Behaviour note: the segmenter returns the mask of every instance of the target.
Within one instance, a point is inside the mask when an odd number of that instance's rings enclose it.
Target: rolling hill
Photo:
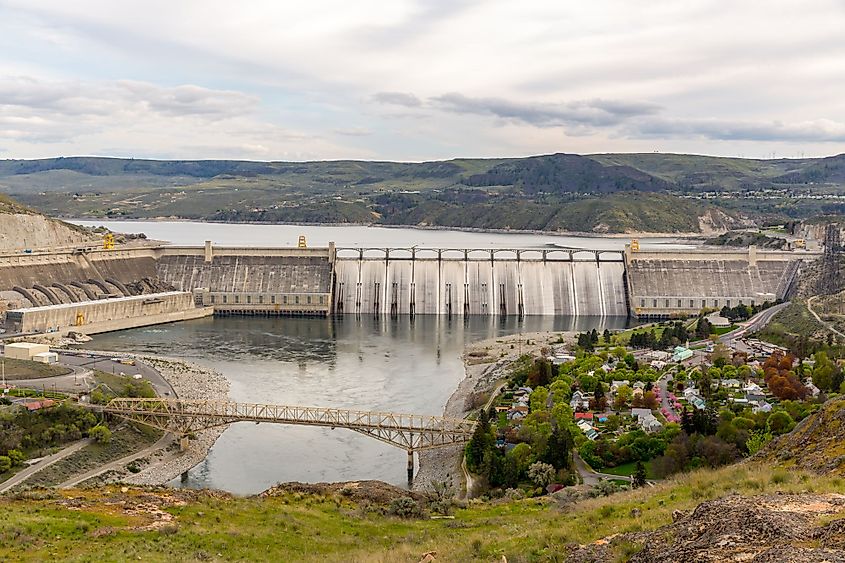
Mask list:
[[[768,223],[845,212],[845,155],[819,159],[758,160],[673,154],[555,154],[523,158],[471,159],[415,163],[362,161],[260,162],[221,160],[154,160],[84,157],[0,161],[0,190],[52,216],[80,218],[175,218],[201,220],[334,223],[370,223],[471,228],[597,232],[703,232],[752,224],[754,220]]]

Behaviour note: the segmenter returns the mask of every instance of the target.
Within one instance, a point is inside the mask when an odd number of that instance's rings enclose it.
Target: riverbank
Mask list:
[[[85,484],[116,482],[139,485],[165,485],[205,459],[207,454],[226,427],[220,427],[198,432],[190,441],[189,447],[185,452],[180,452],[174,437],[166,435],[152,447],[103,467],[101,472],[91,477]],[[108,352],[80,351],[137,360],[156,370],[172,390],[173,398],[204,400],[228,400],[229,381],[218,372],[186,361],[158,356]],[[142,469],[136,473],[129,471],[127,465]],[[132,463],[127,459],[137,455]]]
[[[465,418],[486,404],[510,375],[510,366],[523,354],[539,355],[543,348],[562,344],[573,345],[577,332],[542,331],[491,338],[468,344],[462,354],[465,376],[446,403],[443,416],[454,418]],[[461,466],[463,457],[464,445],[455,445],[418,452],[419,468],[414,480],[413,489],[419,491],[429,490],[434,482],[449,482],[458,494],[471,492],[462,490],[464,486],[464,474]]]

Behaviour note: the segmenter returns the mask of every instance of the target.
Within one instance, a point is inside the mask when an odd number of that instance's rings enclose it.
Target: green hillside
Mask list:
[[[718,227],[737,227],[753,222],[767,224],[845,212],[845,155],[820,159],[759,160],[667,154],[612,154],[590,155],[558,154],[523,158],[497,159],[464,159],[416,163],[353,161],[289,162],[255,162],[222,160],[168,161],[88,157],[0,161],[0,191],[51,216],[82,218],[176,218],[200,220],[425,225],[471,228],[598,232],[698,232],[702,216]]]

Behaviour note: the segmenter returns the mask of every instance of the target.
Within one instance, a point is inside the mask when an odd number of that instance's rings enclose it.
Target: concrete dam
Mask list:
[[[202,314],[273,315],[480,315],[632,316],[642,318],[662,318],[695,315],[702,309],[772,301],[788,296],[804,261],[815,259],[819,254],[805,251],[710,250],[637,252],[629,246],[623,251],[568,249],[393,249],[309,248],[251,248],[215,247],[209,242],[203,247],[153,246],[108,250],[85,248],[67,251],[0,254],[0,315],[18,310],[12,317],[22,320],[25,310],[38,308],[43,319],[70,318],[85,326],[85,319],[98,319],[103,327],[119,327],[122,317],[130,327],[138,310],[132,299],[113,304],[104,301],[141,296],[149,308],[160,299],[157,295],[173,291],[191,294],[190,300],[167,296],[174,307],[158,314],[178,321],[180,311],[192,319]],[[63,315],[51,315],[45,308],[62,306]],[[70,311],[72,304],[86,304],[87,310]]]
[[[336,274],[334,304],[334,312],[346,314],[414,315],[419,314],[469,315],[493,315],[624,316],[628,314],[623,262],[621,253],[588,254],[588,258],[575,260],[570,252],[464,250],[456,251],[432,250],[397,251],[383,249],[384,257],[373,257],[360,250],[358,258],[337,257],[335,268]]]

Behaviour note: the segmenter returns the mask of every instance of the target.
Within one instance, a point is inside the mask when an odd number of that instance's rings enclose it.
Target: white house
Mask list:
[[[656,419],[651,410],[642,408],[633,408],[631,411],[632,416],[637,418],[640,426],[643,430],[650,433],[659,431],[662,427],[660,421]]]
[[[581,392],[580,390],[576,390],[573,394],[570,402],[570,406],[574,412],[580,409],[588,409],[590,396],[586,394]]]

